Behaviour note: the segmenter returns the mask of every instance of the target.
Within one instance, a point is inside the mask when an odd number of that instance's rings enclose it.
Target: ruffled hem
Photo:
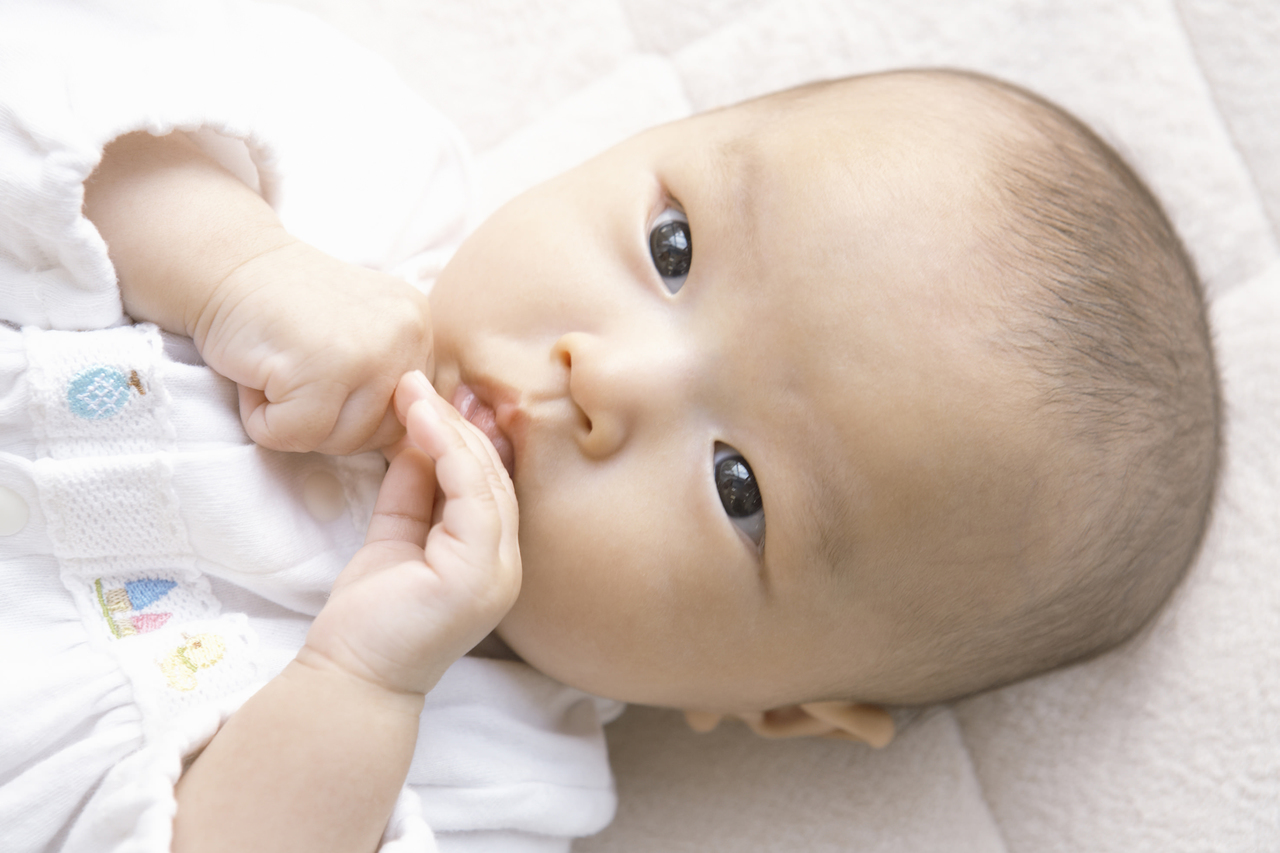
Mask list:
[[[10,853],[58,848],[67,851],[168,851],[175,809],[174,787],[182,772],[184,760],[201,749],[258,685],[243,685],[157,721],[139,701],[139,687],[132,663],[115,645],[97,642],[62,584],[52,557],[32,555],[0,563],[7,585],[4,625],[0,625],[0,646],[24,651],[0,661],[5,736],[0,747],[0,806],[0,848]],[[235,615],[222,619],[227,636],[248,627]],[[154,659],[149,666],[164,678]]]
[[[76,822],[63,849],[65,853],[165,853],[170,850],[176,806],[175,786],[183,771],[183,761],[203,749],[226,721],[260,685],[186,714],[180,726],[148,738],[148,743],[109,771]]]

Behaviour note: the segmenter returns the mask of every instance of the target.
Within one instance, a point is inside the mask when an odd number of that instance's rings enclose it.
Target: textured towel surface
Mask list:
[[[649,125],[807,80],[896,67],[946,64],[990,72],[1035,89],[1083,117],[1130,160],[1162,199],[1202,272],[1211,300],[1228,404],[1228,464],[1210,536],[1190,578],[1155,624],[1134,642],[1093,662],[925,714],[884,752],[827,743],[759,743],[742,728],[695,737],[673,714],[632,708],[611,729],[621,802],[619,818],[604,834],[577,844],[579,853],[728,850],[887,851],[1280,850],[1280,509],[1280,143],[1280,5],[1273,0],[962,0],[904,3],[887,0],[435,0],[290,0],[332,21],[386,57],[414,87],[458,124],[477,153],[481,214],[522,189]]]

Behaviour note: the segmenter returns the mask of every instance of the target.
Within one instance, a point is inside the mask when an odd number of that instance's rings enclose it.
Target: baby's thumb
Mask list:
[[[248,437],[257,444],[268,449],[290,452],[309,452],[316,449],[332,429],[332,417],[326,423],[323,413],[313,411],[300,401],[270,402],[262,390],[238,385],[240,417]]]

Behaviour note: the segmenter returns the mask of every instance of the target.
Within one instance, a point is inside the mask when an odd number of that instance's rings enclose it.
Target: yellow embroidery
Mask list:
[[[183,635],[187,642],[171,652],[158,663],[170,686],[183,692],[195,689],[197,682],[195,675],[199,669],[206,669],[215,665],[222,659],[226,649],[226,642],[220,635],[213,633],[205,633],[193,636]]]
[[[145,395],[146,391],[140,380],[140,379],[136,370],[131,370],[128,384],[134,388],[141,395]]]

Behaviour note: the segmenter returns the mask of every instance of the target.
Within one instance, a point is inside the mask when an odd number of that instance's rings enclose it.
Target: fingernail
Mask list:
[[[429,381],[421,370],[415,370],[410,373],[410,381],[415,386],[415,390],[426,392],[432,388]]]

